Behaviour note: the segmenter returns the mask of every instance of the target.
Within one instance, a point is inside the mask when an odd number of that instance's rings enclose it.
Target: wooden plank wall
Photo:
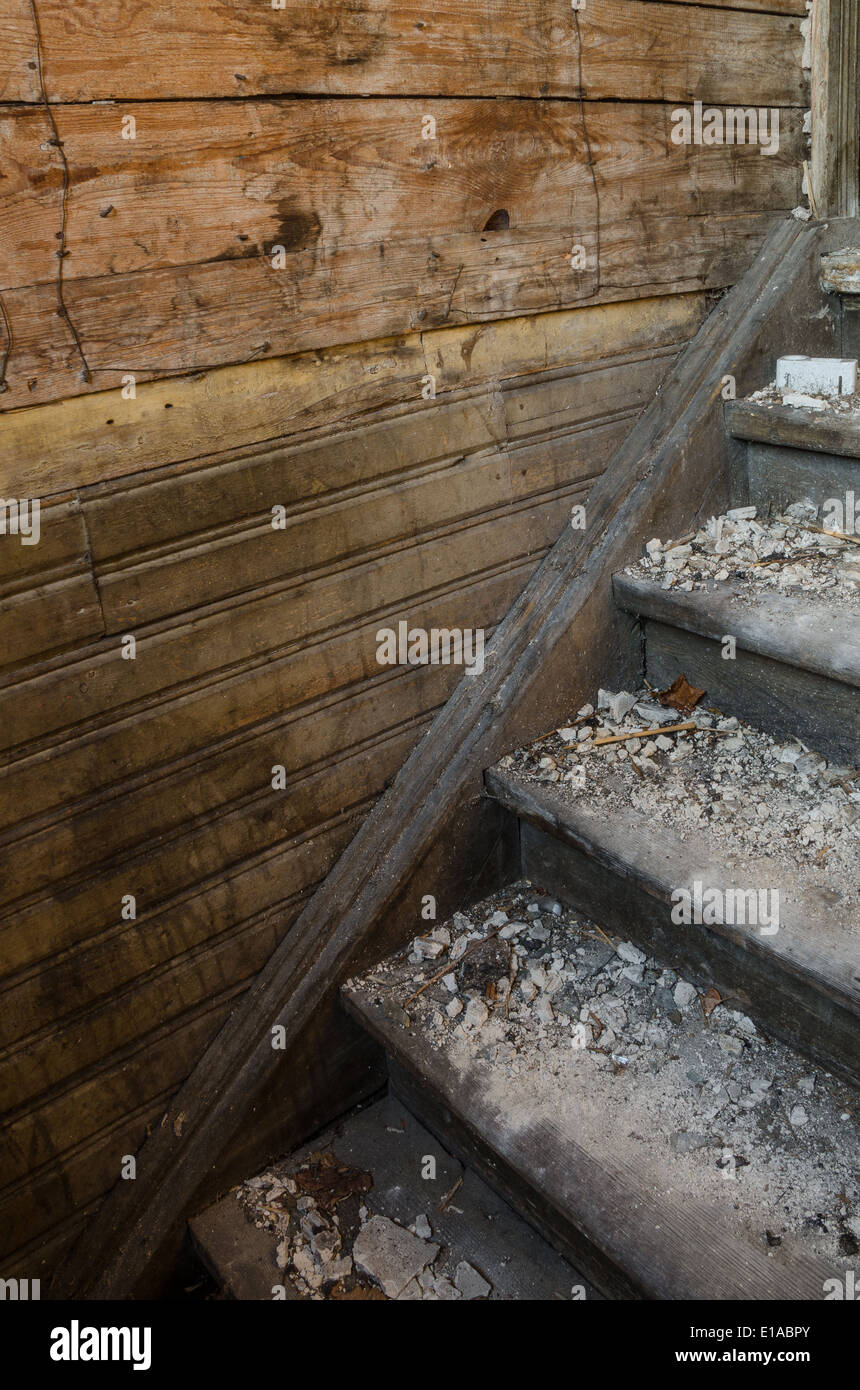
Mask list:
[[[566,0],[440,0],[430,11],[411,0],[328,0],[321,6],[151,0],[0,0],[0,497],[42,498],[40,544],[0,534],[0,842],[5,870],[0,886],[0,1254],[9,1273],[40,1272],[85,1219],[334,860],[456,683],[456,668],[380,668],[374,633],[397,622],[493,629],[702,321],[709,294],[736,281],[773,221],[799,202],[806,88],[800,64],[802,1],[591,0],[576,17]],[[781,147],[677,147],[669,139],[674,106],[695,101],[779,107]],[[296,1091],[271,1133],[308,1132],[367,1085],[347,1042],[327,1034],[331,1056],[296,1066]],[[271,790],[273,765],[286,767],[287,790]],[[272,529],[274,505],[286,508],[286,528]],[[585,248],[586,267],[570,265],[573,246]]]
[[[115,386],[126,372],[142,378],[448,324],[476,322],[594,301],[733,283],[778,210],[796,205],[805,95],[798,0],[773,0],[764,8],[681,5],[650,0],[590,0],[580,14],[565,0],[440,0],[430,14],[413,0],[328,0],[322,5],[170,0],[3,0],[0,18],[0,121],[4,160],[0,199],[1,288],[8,329],[5,410]],[[672,110],[691,100],[780,109],[780,152],[765,157],[758,145],[673,145]],[[584,248],[586,265],[571,264],[573,246]]]

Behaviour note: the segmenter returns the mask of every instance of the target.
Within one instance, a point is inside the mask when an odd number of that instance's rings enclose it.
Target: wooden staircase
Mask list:
[[[483,675],[463,682],[176,1099],[141,1153],[140,1181],[115,1193],[55,1284],[102,1298],[131,1288],[191,1206],[212,1159],[279,1065],[270,1040],[275,1023],[291,1048],[340,984],[347,1025],[383,1048],[391,1090],[456,1159],[473,1169],[607,1298],[820,1299],[828,1279],[840,1279],[858,1251],[856,1169],[855,1089],[860,1075],[860,929],[854,876],[835,881],[815,842],[793,855],[794,841],[778,833],[740,860],[710,817],[680,826],[658,814],[659,786],[626,750],[583,790],[535,775],[543,748],[564,754],[566,729],[602,686],[633,691],[640,702],[682,672],[707,694],[698,707],[741,722],[740,735],[768,761],[758,742],[799,740],[798,754],[821,753],[848,806],[856,806],[859,650],[852,606],[730,577],[714,584],[665,587],[637,564],[650,537],[684,536],[730,506],[755,506],[764,518],[809,495],[816,506],[850,488],[860,465],[856,435],[843,419],[720,401],[720,385],[729,375],[746,394],[765,384],[779,352],[842,350],[840,307],[819,288],[820,253],[859,235],[856,222],[839,226],[777,228],[744,281],[719,305],[589,496],[587,532],[566,531],[494,636]],[[625,1027],[607,1051],[607,1020],[574,1013],[560,1021],[549,996],[542,1017],[532,1018],[542,984],[521,1015],[517,984],[509,997],[462,983],[444,944],[426,960],[402,943],[430,926],[418,911],[426,893],[435,893],[452,942],[467,930],[496,938],[534,902],[562,965],[574,977],[596,939],[606,946],[600,998],[648,985],[627,1023],[640,1034],[625,1053]],[[676,892],[697,882],[727,894],[763,888],[780,892],[779,930],[765,932],[725,918],[679,927],[671,917]],[[745,786],[729,787],[712,723],[689,733],[692,756],[670,764],[681,804],[720,778],[742,807]],[[771,1134],[750,1135],[746,1154],[726,1120],[742,1117],[746,1090],[768,1100]],[[509,1011],[525,1033],[525,1055],[551,1054],[549,1068],[511,1069],[504,1033]],[[712,1082],[739,1097],[726,1112],[702,1101]],[[526,940],[522,969],[543,969],[541,935]],[[471,1026],[449,1015],[445,964]],[[736,640],[735,660],[720,655],[726,633]],[[667,1005],[678,987],[693,1011]],[[703,1076],[685,1092],[677,1071]],[[633,728],[598,711],[603,727]],[[590,1001],[582,981],[574,989],[582,1007]],[[688,1153],[681,1135],[701,1135]]]
[[[857,1092],[762,1033],[729,992],[712,1012],[713,976],[674,970],[643,950],[583,917],[565,910],[554,935],[536,942],[521,930],[520,974],[529,993],[541,970],[549,978],[537,997],[544,1000],[557,964],[563,983],[538,1014],[514,984],[510,1002],[500,992],[488,1019],[450,1025],[438,985],[413,998],[422,969],[400,956],[346,987],[345,1004],[387,1051],[391,1090],[440,1141],[479,1173],[608,1299],[703,1300],[822,1300],[829,1284],[857,1264],[850,1212],[836,1192],[856,1203],[856,1187],[842,1179],[856,1152],[857,1130],[849,1108]],[[529,900],[548,900],[525,881],[512,888],[506,909],[513,923],[527,915]],[[477,926],[497,899],[470,912]]]
[[[393,1090],[465,1161],[470,1162],[609,1296],[670,1299],[775,1298],[818,1299],[857,1246],[847,1226],[841,1242],[832,1224],[828,1259],[797,1229],[778,1237],[769,1230],[771,1206],[749,1212],[714,1163],[681,1163],[655,1115],[647,1131],[627,1064],[570,1050],[548,1099],[544,1076],[506,1074],[495,1051],[482,1043],[482,1027],[438,1038],[446,991],[436,984],[402,1007],[423,986],[402,955],[345,987],[345,1005],[385,1048]],[[720,826],[708,821],[680,833],[651,819],[648,791],[636,797],[635,754],[579,796],[531,772],[577,745],[555,738],[503,759],[486,773],[486,791],[518,822],[523,893],[548,894],[594,922],[600,939],[637,944],[646,963],[696,983],[698,1001],[719,998],[714,1026],[728,1007],[741,1012],[780,1054],[781,1076],[797,1078],[815,1062],[813,1088],[855,1111],[860,1071],[860,917],[854,876],[835,889],[800,845],[788,854],[776,829],[770,855],[759,850],[746,875],[779,889],[783,909],[774,933],[724,921],[679,927],[672,919],[673,892],[696,881],[725,891],[738,886],[739,865],[725,851]],[[777,740],[796,740],[828,761],[834,783],[860,764],[860,601],[840,607],[826,595],[774,590],[737,577],[696,588],[666,588],[658,578],[620,572],[614,579],[615,603],[636,619],[645,685],[661,690],[681,672],[707,692],[705,703]],[[736,444],[731,503],[772,519],[800,500],[811,500],[819,512],[828,498],[860,493],[860,429],[856,417],[740,401],[726,408],[727,430]],[[807,1153],[808,1175],[833,1164],[833,1137],[824,1126]],[[693,795],[718,739],[705,731],[684,786]],[[678,1086],[665,1052],[655,1046],[631,1068],[667,1067],[667,1092]],[[511,989],[500,1034],[521,1046],[530,1025],[510,1022]],[[747,1081],[759,1064],[744,1039],[734,1075]],[[542,1033],[570,1041],[570,1020],[557,1012]],[[856,1118],[847,1108],[841,1140],[858,1152]],[[726,661],[721,650],[726,633],[735,638],[736,657]],[[750,796],[741,776],[732,791],[739,807]],[[842,1215],[857,1211],[856,1177]],[[749,1164],[771,1162],[764,1140]],[[860,796],[849,779],[841,790],[857,806]],[[698,1109],[689,1102],[689,1132],[696,1131]],[[447,953],[432,963],[434,976],[446,964]],[[502,1004],[489,1004],[491,1024]],[[616,795],[602,795],[614,779]]]
[[[860,1082],[860,924],[855,877],[826,874],[827,853],[801,841],[791,818],[758,835],[747,855],[725,825],[761,796],[761,767],[776,768],[770,795],[812,809],[834,796],[843,853],[860,815],[860,789],[852,780],[860,755],[860,603],[758,583],[748,574],[678,587],[633,566],[614,575],[614,601],[627,620],[640,689],[628,719],[586,706],[563,728],[503,757],[485,772],[485,792],[515,824],[519,847],[516,884],[446,921],[343,987],[344,1007],[385,1050],[391,1093],[608,1298],[816,1300],[857,1261],[860,1203],[857,1168],[856,1088]],[[847,417],[739,402],[727,408],[727,431],[735,446],[731,503],[771,520],[802,499],[816,505],[860,486],[860,428]],[[682,673],[706,694],[686,732],[664,741],[657,764],[638,756],[642,741],[619,739],[622,755],[605,765],[594,739],[648,724],[652,695]],[[682,888],[693,900],[697,884],[726,898],[748,887],[778,893],[778,921],[702,920],[680,925],[672,910]],[[700,801],[705,786],[719,803],[673,825],[662,812],[664,774],[680,807]],[[752,759],[728,774],[721,739],[729,733]],[[725,634],[735,638],[734,659],[723,659]]]

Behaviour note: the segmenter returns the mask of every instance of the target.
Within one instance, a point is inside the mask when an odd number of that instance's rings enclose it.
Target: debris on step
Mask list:
[[[856,391],[842,394],[829,394],[823,390],[808,389],[800,390],[793,387],[780,388],[775,380],[763,388],[746,396],[744,400],[767,407],[794,406],[835,414],[842,418],[855,416],[860,417],[860,392]]]
[[[743,582],[751,595],[758,589],[775,589],[781,593],[826,596],[829,605],[837,604],[860,612],[860,535],[854,534],[853,498],[849,507],[837,497],[838,508],[818,507],[808,499],[795,502],[779,517],[758,520],[755,507],[739,507],[712,518],[683,546],[654,537],[646,544],[644,556],[623,573],[659,582],[663,589],[704,590],[724,581]],[[735,600],[742,604],[745,596],[742,589]],[[618,722],[620,714],[611,716]]]
[[[855,246],[849,246],[822,255],[820,281],[822,290],[826,293],[854,295],[860,292],[860,254]]]
[[[457,1267],[453,1283],[463,1299],[468,1300],[482,1299],[487,1297],[491,1290],[490,1284],[467,1261],[462,1261]]]
[[[638,809],[652,826],[664,825],[683,835],[706,827],[723,861],[738,878],[748,868],[748,883],[758,882],[753,864],[766,858],[791,870],[813,870],[822,889],[829,889],[849,921],[857,912],[854,884],[860,841],[860,774],[856,768],[834,766],[799,741],[782,742],[738,720],[697,704],[684,728],[661,723],[651,690],[642,690],[621,722],[606,720],[595,712],[583,726],[587,736],[573,747],[556,732],[501,758],[498,767],[528,781],[553,784],[566,800],[600,801],[607,809]],[[652,733],[650,745],[642,734]]]
[[[434,1261],[439,1252],[439,1246],[406,1230],[387,1218],[375,1215],[362,1226],[354,1242],[352,1256],[357,1268],[375,1280],[389,1299],[398,1299],[410,1283]]]
[[[687,680],[684,674],[680,674],[665,690],[656,693],[656,697],[660,704],[678,711],[683,715],[689,715],[705,694],[705,690],[694,687]]]
[[[234,1192],[203,1214],[202,1225],[218,1248],[202,1254],[216,1274],[220,1256],[252,1298],[271,1298],[276,1279],[284,1285],[287,1299],[436,1301],[599,1298],[589,1283],[471,1171],[463,1168],[391,1094],[342,1119],[314,1143],[239,1186]],[[252,1256],[235,1260],[247,1245],[247,1222],[256,1229]],[[461,918],[446,939],[474,931],[473,922]],[[271,1252],[261,1258],[258,1233],[269,1233]],[[422,965],[432,978],[437,961],[428,955]],[[242,1286],[228,1290],[234,1297],[243,1297]],[[437,986],[451,1000],[441,979]]]
[[[489,1015],[480,1030],[466,1030],[443,1012],[448,993],[440,979],[410,1000],[408,1037],[421,1036],[458,1074],[479,1076],[483,1095],[513,1129],[529,1125],[537,1112],[551,1117],[552,1127],[582,1135],[594,1151],[603,1141],[614,1155],[619,1135],[627,1136],[620,1162],[636,1161],[653,1170],[654,1189],[737,1219],[755,1246],[777,1260],[806,1256],[824,1259],[836,1274],[848,1267],[856,1255],[860,1202],[857,1097],[852,1088],[760,1031],[735,1000],[723,997],[706,981],[686,980],[628,941],[611,941],[600,927],[564,908],[557,914],[534,886],[521,881],[461,914],[460,929],[488,939],[496,912],[532,925],[505,944],[515,967],[510,995],[490,1002],[465,989],[467,1005],[478,1000]],[[414,971],[396,955],[346,986],[346,992],[372,1001],[395,1000],[401,1005],[414,993]],[[456,1289],[480,1287],[460,1265],[452,1278]],[[428,961],[423,968],[429,981],[435,970]]]

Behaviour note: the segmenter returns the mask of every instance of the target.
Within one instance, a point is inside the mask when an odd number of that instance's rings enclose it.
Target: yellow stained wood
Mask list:
[[[437,392],[450,391],[495,379],[510,379],[541,368],[560,368],[643,347],[663,345],[692,337],[705,315],[705,295],[693,293],[564,310],[470,326],[459,326],[218,369],[169,381],[140,383],[134,399],[124,399],[119,389],[0,415],[0,494],[39,497],[223,450],[273,440],[322,424],[329,425],[399,402],[420,405],[428,374],[435,376]]]

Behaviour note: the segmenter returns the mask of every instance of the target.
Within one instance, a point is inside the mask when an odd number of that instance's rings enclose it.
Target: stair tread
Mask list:
[[[449,1121],[485,1153],[487,1168],[558,1233],[579,1232],[593,1253],[596,1277],[606,1293],[619,1293],[616,1274],[631,1294],[659,1299],[822,1298],[825,1279],[841,1277],[852,1259],[844,1253],[840,1188],[853,1201],[855,1125],[845,1108],[848,1088],[718,1006],[706,1020],[697,997],[685,997],[681,1010],[672,993],[680,982],[643,954],[643,983],[625,986],[624,962],[591,924],[566,911],[529,918],[523,904],[535,895],[528,885],[516,885],[505,893],[510,920],[539,921],[547,936],[538,941],[529,927],[514,938],[529,954],[520,963],[519,981],[530,980],[548,952],[571,977],[553,994],[552,1019],[541,1023],[534,1005],[559,983],[548,978],[532,1004],[516,985],[503,1010],[503,993],[486,1021],[467,1026],[443,1012],[452,995],[440,980],[408,1003],[418,986],[438,973],[449,957],[418,963],[399,954],[343,988],[346,1004]],[[454,919],[454,938],[470,924],[487,933],[486,917],[501,895]],[[604,1017],[587,1031],[588,1047],[572,1046],[581,1005]],[[597,1026],[612,1028],[611,1056],[598,1050]],[[471,977],[473,997],[481,1000],[480,976]],[[561,998],[570,991],[574,1007],[566,1014]],[[737,1086],[737,1105],[725,1088]],[[821,1219],[807,1223],[807,1210]]]
[[[743,400],[726,403],[725,411],[728,430],[735,439],[781,445],[791,448],[840,455],[860,460],[860,415],[855,411],[841,411],[837,408],[823,410]]]
[[[192,1237],[200,1256],[228,1296],[241,1301],[272,1300],[274,1285],[282,1285],[288,1301],[314,1296],[299,1289],[290,1276],[291,1260],[286,1273],[277,1263],[277,1248],[282,1236],[275,1228],[272,1202],[283,1205],[283,1194],[270,1199],[273,1183],[296,1173],[314,1157],[324,1153],[357,1174],[370,1173],[372,1188],[336,1208],[343,1254],[352,1257],[354,1236],[361,1228],[359,1203],[365,1206],[367,1220],[379,1215],[407,1229],[419,1215],[426,1215],[430,1226],[429,1243],[442,1247],[430,1267],[452,1283],[461,1260],[472,1266],[490,1284],[487,1300],[567,1300],[577,1285],[580,1297],[600,1297],[587,1281],[474,1173],[452,1156],[392,1094],[341,1119],[309,1143],[208,1208],[191,1222]],[[288,1228],[292,1252],[302,1213],[292,1211]],[[435,1159],[435,1177],[426,1176],[428,1155]],[[327,1226],[331,1224],[326,1206],[318,1207]],[[443,1201],[456,1186],[454,1201]],[[363,1285],[374,1283],[365,1275]]]
[[[860,247],[846,247],[834,252],[821,255],[821,285],[824,292],[852,295],[860,295]]]
[[[751,581],[710,581],[689,591],[680,588],[664,589],[660,581],[636,574],[618,573],[612,582],[617,601],[624,609],[718,640],[730,632],[740,647],[854,686],[860,686],[860,644],[856,638],[860,606],[840,608],[823,596],[776,592]]]
[[[823,865],[814,863],[817,845],[795,846],[781,822],[773,831],[737,822],[737,807],[768,802],[765,782],[750,783],[751,770],[732,779],[720,770],[719,803],[732,819],[701,824],[686,817],[701,803],[703,781],[708,787],[725,745],[715,738],[712,750],[705,747],[707,732],[690,735],[696,747],[688,758],[639,777],[628,761],[608,765],[597,750],[584,756],[590,769],[582,789],[545,782],[538,760],[548,752],[545,739],[504,759],[486,772],[487,789],[511,811],[585,851],[597,861],[645,885],[647,892],[670,912],[673,891],[699,882],[724,889],[774,889],[780,894],[778,931],[765,935],[756,926],[720,924],[691,928],[728,938],[750,952],[774,961],[783,971],[815,981],[816,986],[860,1014],[860,925],[852,865],[856,863],[856,836],[851,828],[831,835],[837,850],[828,852]],[[782,745],[741,724],[745,747],[765,750],[754,764],[755,776],[766,775],[768,762]],[[805,796],[783,782],[779,794],[787,799],[793,822],[803,825],[808,814]],[[748,844],[746,832],[757,837]],[[809,811],[817,800],[810,796]]]

